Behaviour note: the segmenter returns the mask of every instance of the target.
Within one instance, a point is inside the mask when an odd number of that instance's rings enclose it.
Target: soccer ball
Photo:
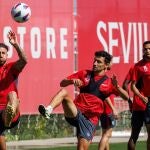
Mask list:
[[[22,23],[28,21],[31,15],[31,10],[29,6],[27,4],[23,3],[19,3],[14,6],[13,7],[11,10],[11,15],[14,20],[19,23]]]

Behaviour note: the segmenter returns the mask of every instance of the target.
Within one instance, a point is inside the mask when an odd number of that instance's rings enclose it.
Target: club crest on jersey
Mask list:
[[[89,82],[90,81],[91,75],[87,75],[86,79],[85,77],[85,82]]]
[[[102,84],[101,85],[101,86],[106,87],[108,87],[108,85],[104,83]]]
[[[143,66],[144,72],[147,72],[148,70],[147,66]]]

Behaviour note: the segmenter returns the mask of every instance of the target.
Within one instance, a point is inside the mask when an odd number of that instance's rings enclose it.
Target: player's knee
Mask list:
[[[112,132],[111,131],[108,135],[110,138],[112,136]]]
[[[110,137],[111,139],[112,133],[107,133],[106,136],[109,140]]]
[[[61,94],[64,98],[64,100],[66,96],[67,98],[69,95],[68,91],[64,88],[63,87],[60,91]]]
[[[138,136],[131,136],[128,143],[133,144],[135,144],[137,142]]]
[[[12,91],[8,93],[7,98],[7,99],[9,103],[13,103],[14,101],[18,101],[17,93],[14,91]]]
[[[17,93],[14,91],[12,91],[8,93],[8,97],[15,96],[13,97],[17,97]]]
[[[147,135],[150,142],[150,133],[148,131]]]
[[[105,133],[105,137],[109,138],[107,139],[111,138],[112,134],[112,129],[111,129],[106,132]]]

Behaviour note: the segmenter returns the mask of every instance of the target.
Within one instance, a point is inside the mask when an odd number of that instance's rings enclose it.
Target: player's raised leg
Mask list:
[[[12,122],[12,120],[19,111],[19,102],[16,92],[13,91],[9,92],[9,93],[7,97],[8,102],[6,106],[6,108],[3,114],[4,123],[6,127],[10,127],[10,126]]]
[[[41,115],[47,119],[51,118],[50,117],[51,112],[52,114],[53,109],[60,105],[62,103],[64,110],[64,115],[67,117],[75,117],[77,113],[77,111],[76,107],[73,102],[73,101],[70,97],[66,89],[65,88],[61,88],[63,89],[60,89],[52,99],[49,105],[46,108],[45,106],[41,104],[42,105],[39,105],[38,109]]]

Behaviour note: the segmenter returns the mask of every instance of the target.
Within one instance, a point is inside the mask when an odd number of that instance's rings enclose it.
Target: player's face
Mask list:
[[[143,49],[143,54],[145,58],[150,59],[150,44],[146,44]]]
[[[98,72],[105,71],[107,67],[107,65],[105,63],[105,58],[103,57],[95,57],[94,59],[93,66],[93,70],[94,72]]]
[[[6,49],[2,47],[0,47],[0,65],[2,65],[6,62],[7,58],[7,49]]]

